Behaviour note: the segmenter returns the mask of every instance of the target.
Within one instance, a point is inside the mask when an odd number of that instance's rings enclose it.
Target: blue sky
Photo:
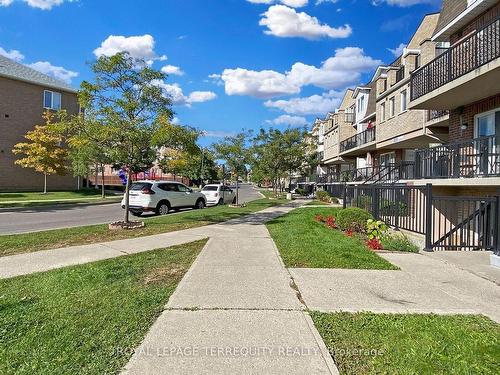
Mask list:
[[[88,64],[101,54],[111,54],[119,50],[127,50],[134,55],[144,58],[154,67],[170,73],[166,81],[161,84],[167,94],[174,98],[177,121],[205,130],[208,136],[201,141],[206,145],[224,135],[234,133],[244,128],[299,126],[310,122],[336,107],[345,88],[369,80],[376,66],[382,63],[390,63],[395,57],[394,50],[407,42],[424,15],[439,10],[440,0],[117,0],[0,0],[0,53],[67,81],[77,88],[81,81],[92,78]]]

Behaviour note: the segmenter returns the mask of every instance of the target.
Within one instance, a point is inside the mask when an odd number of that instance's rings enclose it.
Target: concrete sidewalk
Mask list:
[[[368,311],[385,313],[483,314],[500,323],[500,289],[497,284],[435,257],[422,254],[404,253],[381,253],[380,255],[393,264],[399,266],[402,270],[394,271],[339,269],[289,269],[308,308],[321,311],[347,311],[351,312]]]
[[[289,211],[291,207],[279,207],[266,210],[252,216],[235,220],[216,226],[200,228],[197,234],[211,238],[169,300],[165,310],[155,323],[125,369],[123,374],[334,374],[339,373],[324,344],[291,285],[291,279],[280,258],[273,242],[263,222]]]

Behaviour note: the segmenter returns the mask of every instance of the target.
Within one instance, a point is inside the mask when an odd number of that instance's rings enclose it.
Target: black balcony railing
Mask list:
[[[411,74],[411,101],[415,100],[460,77],[500,57],[500,16],[497,16],[493,21],[450,48],[430,62]]]
[[[375,127],[371,127],[345,140],[340,143],[340,153],[344,152],[351,149],[358,147],[371,142],[375,141]]]
[[[425,179],[444,178],[463,178],[486,177],[493,177],[500,176],[500,135],[477,138],[466,141],[453,143],[426,149],[417,150],[415,156],[415,178]]]
[[[446,116],[450,114],[449,110],[428,110],[427,113],[427,121],[430,121],[438,119]]]

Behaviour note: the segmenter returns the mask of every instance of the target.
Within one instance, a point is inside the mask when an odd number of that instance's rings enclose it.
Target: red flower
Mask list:
[[[336,218],[333,216],[328,216],[326,220],[326,225],[331,228],[334,229],[338,228],[337,227],[336,222],[335,224]]]
[[[353,236],[353,231],[349,229],[344,232],[346,235],[346,236],[351,237]]]
[[[369,248],[373,250],[382,250],[383,248],[383,247],[379,240],[375,238],[373,239],[371,239],[365,242],[368,247]]]
[[[324,219],[322,215],[316,215],[315,218],[316,221],[319,222],[324,222]]]

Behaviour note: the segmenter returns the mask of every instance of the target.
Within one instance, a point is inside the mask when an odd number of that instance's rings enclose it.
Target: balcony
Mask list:
[[[415,156],[415,179],[437,179],[462,178],[500,177],[500,135],[477,138],[462,142],[457,142],[431,148],[417,150]]]
[[[437,120],[445,117],[450,115],[448,114],[451,113],[447,110],[428,110],[427,113],[427,120],[428,122]]]
[[[500,79],[500,16],[497,16],[493,21],[477,31],[471,34],[436,58],[411,74],[411,80],[410,109],[431,109],[435,108],[452,109],[480,100],[498,93],[498,83]]]
[[[362,146],[375,141],[375,127],[371,127],[355,135],[348,138],[340,143],[340,152],[341,154],[348,151]]]

